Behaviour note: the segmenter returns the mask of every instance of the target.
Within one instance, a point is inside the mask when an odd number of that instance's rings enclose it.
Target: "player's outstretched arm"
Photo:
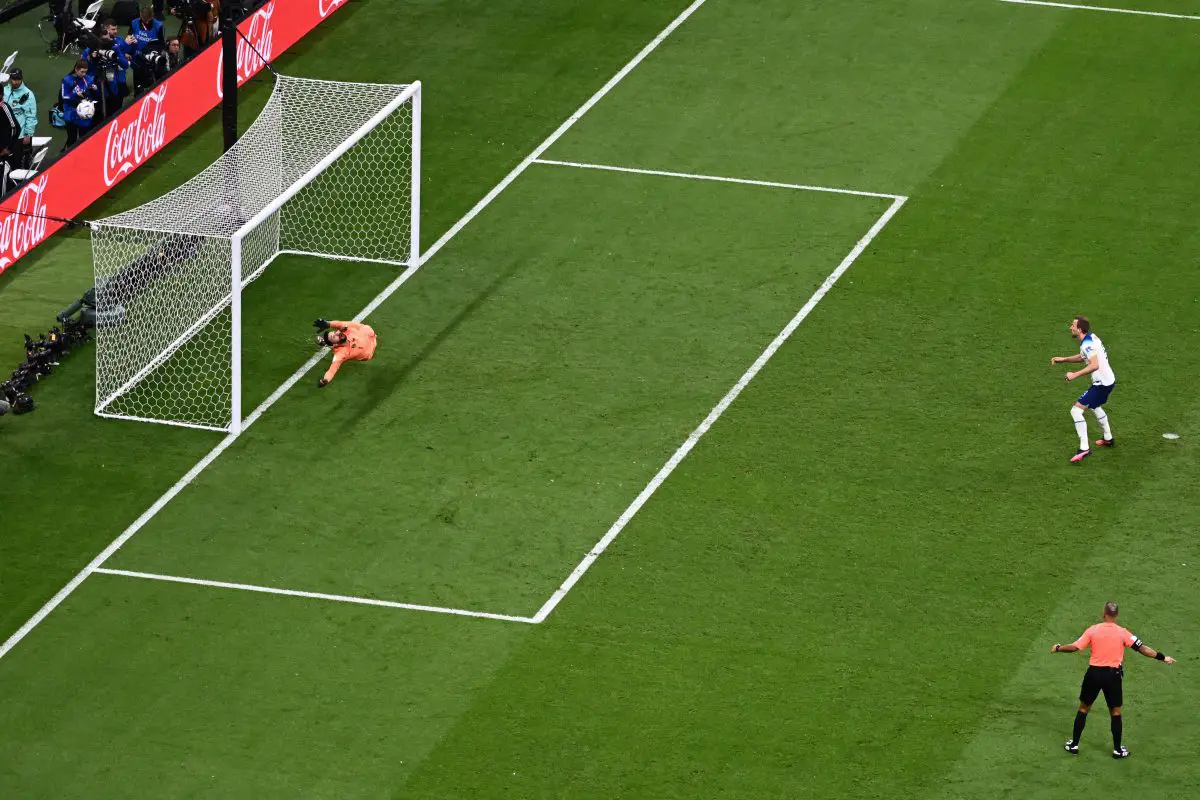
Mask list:
[[[1059,644],[1054,644],[1051,649],[1051,653],[1071,653],[1076,652],[1081,649],[1077,644],[1069,644],[1065,645]]]
[[[324,331],[326,329],[330,327],[330,322],[323,318],[319,318],[313,322],[313,326],[320,331]]]
[[[349,327],[352,323],[344,321],[335,320],[331,320],[327,323],[329,327],[339,330],[344,330]]]
[[[1076,354],[1069,356],[1059,356],[1051,358],[1051,364],[1056,365],[1062,363],[1078,363],[1083,361],[1083,358],[1081,354]]]
[[[341,354],[335,354],[332,363],[318,383],[319,388],[325,387],[336,375],[345,359]]]

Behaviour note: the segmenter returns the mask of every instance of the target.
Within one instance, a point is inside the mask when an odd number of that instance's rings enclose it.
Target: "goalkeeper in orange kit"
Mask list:
[[[334,378],[344,361],[368,361],[373,358],[376,348],[376,334],[371,327],[362,323],[320,319],[314,321],[314,326],[322,332],[317,336],[318,345],[331,347],[334,355],[332,363],[318,383],[318,387],[325,387]]]

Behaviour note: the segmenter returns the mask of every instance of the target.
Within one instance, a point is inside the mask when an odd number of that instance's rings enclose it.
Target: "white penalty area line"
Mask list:
[[[514,616],[469,610],[389,601],[364,597],[276,588],[258,585],[199,579],[180,576],[99,567],[94,569],[95,573],[157,581],[226,589],[354,604],[452,615],[521,623],[534,623],[533,618]]]
[[[531,153],[473,207],[422,255],[418,263],[409,267],[363,309],[354,319],[359,322],[373,312],[478,215],[540,156],[651,54],[657,47],[708,0],[695,0],[685,9]],[[189,484],[238,438],[239,434],[231,434],[226,437],[66,585],[0,646],[1,660],[84,582],[86,578],[97,570],[185,487]],[[314,355],[248,417],[241,428],[243,433],[321,360],[323,353]]]
[[[1076,10],[1083,10],[1174,19],[1200,20],[1200,15],[1192,15],[1121,8],[1054,2],[1047,0],[1000,0],[998,1],[1014,4],[1058,8]]]
[[[548,617],[639,511],[794,332],[908,200],[905,196],[883,195],[893,198],[893,202],[836,268],[699,425],[687,438],[599,541],[586,555],[568,577],[533,617],[534,622],[541,623]]]
[[[784,189],[848,195],[894,200],[901,199],[900,195],[830,187],[769,181],[650,169],[636,168],[594,163],[566,161],[540,158],[533,160],[536,164],[641,175],[666,177]]]

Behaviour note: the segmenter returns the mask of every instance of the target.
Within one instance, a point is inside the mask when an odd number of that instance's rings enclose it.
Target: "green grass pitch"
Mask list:
[[[532,163],[371,316],[381,344],[372,364],[351,364],[323,391],[312,371],[142,527],[104,568],[381,601],[379,606],[96,573],[0,658],[0,798],[884,798],[930,800],[1075,797],[1085,786],[1185,798],[1200,789],[1195,688],[1200,514],[1200,278],[1193,167],[1200,159],[1195,20],[977,0],[707,0],[542,155],[542,159],[878,193],[871,196]],[[355,0],[276,65],[288,75],[424,84],[423,239],[428,248],[687,7],[686,0]],[[34,415],[0,419],[0,642],[12,635],[221,440],[220,434],[94,418],[94,366],[86,349],[37,388]],[[287,256],[274,263],[243,297],[245,409],[259,405],[311,355],[311,319],[353,316],[396,277],[394,268]],[[1049,644],[1073,639],[1111,598],[1122,603],[1124,624],[1180,660],[1171,669],[1133,655],[1127,666],[1125,740],[1134,758],[1112,762],[1103,705],[1092,716],[1078,759],[1063,754],[1085,658],[1048,655]],[[0,278],[0,365],[21,360],[21,333],[41,330],[91,281],[90,243],[80,234],[61,237]],[[1074,468],[1070,402],[1081,392],[1048,359],[1074,351],[1066,323],[1077,312],[1091,316],[1120,378],[1109,408],[1119,445]],[[858,257],[541,624],[419,611],[410,604],[530,619],[852,250]],[[219,154],[220,132],[212,117],[86,214],[96,219],[168,192]],[[1126,9],[1200,16],[1191,0],[1124,0]],[[246,88],[242,122],[251,121],[270,90],[265,78]],[[908,199],[859,253],[855,246],[893,205],[892,195]]]

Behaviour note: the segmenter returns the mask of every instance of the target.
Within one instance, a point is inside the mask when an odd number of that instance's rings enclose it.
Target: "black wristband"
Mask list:
[[[1166,657],[1164,653],[1160,651],[1159,650],[1155,656],[1156,660],[1164,661]]]

